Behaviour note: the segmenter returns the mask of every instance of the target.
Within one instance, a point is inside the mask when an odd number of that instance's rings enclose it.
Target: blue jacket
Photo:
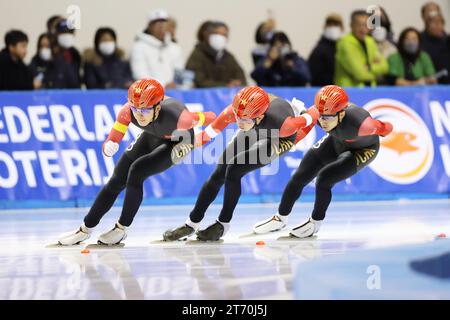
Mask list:
[[[270,68],[265,68],[264,63],[265,59],[261,59],[258,63],[255,69],[251,74],[251,77],[256,81],[259,86],[275,87],[284,86],[305,86],[311,82],[311,76],[308,65],[304,59],[299,56],[296,52],[291,52],[283,58],[280,58],[273,62]],[[291,59],[294,63],[293,67],[286,66],[286,62]]]

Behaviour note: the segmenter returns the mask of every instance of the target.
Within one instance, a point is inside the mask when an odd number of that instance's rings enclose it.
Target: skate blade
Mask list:
[[[63,245],[58,243],[54,243],[46,245],[45,248],[58,248],[69,249],[71,248],[76,249],[84,247],[85,243],[83,242],[78,244],[72,245]]]
[[[186,245],[200,245],[198,244],[207,245],[215,245],[224,243],[224,241],[225,240],[221,239],[214,241],[205,241],[194,239],[196,240],[188,240],[186,241]]]
[[[102,244],[97,243],[95,244],[90,244],[85,247],[87,249],[118,249],[123,248],[125,247],[125,243],[121,243],[112,245]]]
[[[162,239],[154,240],[150,241],[150,244],[172,244],[185,243],[187,240],[187,238],[183,239],[176,240],[170,241],[169,241]]]
[[[238,236],[238,238],[242,239],[245,238],[250,238],[258,236],[259,235],[254,232],[250,232],[252,233],[249,233]]]
[[[244,238],[249,238],[265,236],[270,235],[276,234],[285,231],[283,230],[275,230],[277,231],[273,231],[265,233],[260,234],[253,232],[246,234],[241,235],[237,238],[243,239]]]
[[[313,236],[305,238],[299,238],[291,236],[283,236],[276,239],[278,241],[287,241],[296,242],[309,241],[313,241],[317,240],[317,236]]]

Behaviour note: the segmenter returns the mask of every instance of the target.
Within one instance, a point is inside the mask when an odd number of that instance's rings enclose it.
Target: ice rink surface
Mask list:
[[[88,209],[45,209],[0,211],[0,299],[291,299],[295,298],[306,299],[450,299],[450,278],[432,276],[416,271],[410,265],[410,261],[450,252],[450,240],[435,240],[438,234],[450,235],[450,200],[406,200],[378,202],[336,202],[332,204],[318,236],[304,240],[284,240],[290,229],[267,235],[249,237],[253,224],[276,213],[276,204],[250,204],[237,206],[230,230],[221,243],[201,243],[194,241],[167,243],[158,243],[164,231],[182,224],[187,217],[191,206],[149,206],[141,209],[129,231],[124,248],[91,248],[89,254],[82,254],[83,246],[52,248],[45,247],[56,242],[59,235],[77,228]],[[111,228],[120,214],[120,208],[114,208],[105,217],[86,244],[94,244],[99,234]],[[287,226],[291,228],[307,219],[313,203],[303,203],[296,206]],[[212,223],[219,213],[220,207],[212,205],[202,224],[203,228]],[[255,245],[259,241],[264,241],[266,245]]]

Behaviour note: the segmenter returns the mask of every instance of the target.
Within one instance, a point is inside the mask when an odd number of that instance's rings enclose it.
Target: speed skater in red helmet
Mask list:
[[[368,111],[349,102],[348,96],[343,88],[333,85],[322,87],[317,93],[314,100],[314,107],[321,113],[317,123],[327,134],[316,143],[312,147],[304,156],[299,166],[291,178],[284,190],[277,214],[266,220],[258,222],[254,227],[254,232],[260,234],[280,230],[287,226],[288,216],[292,210],[293,206],[302,193],[303,188],[316,178],[315,204],[311,216],[307,221],[292,229],[289,235],[293,237],[304,238],[312,236],[318,232],[332,198],[332,189],[335,184],[352,176],[370,164],[377,157],[381,138],[391,133],[393,126],[388,122],[373,119]]]
[[[225,108],[215,120],[203,130],[201,135],[197,136],[197,143],[204,144],[214,138],[231,123],[236,123],[240,130],[244,131],[248,131],[252,129],[279,129],[279,137],[284,138],[296,134],[294,141],[295,144],[303,138],[315,124],[319,114],[315,108],[310,108],[305,110],[303,102],[294,98],[293,102],[289,103],[269,93],[257,86],[249,86],[240,90],[235,96],[231,104]],[[282,105],[281,109],[286,109],[290,111],[294,109],[296,113],[282,112],[278,115],[276,113],[280,105]],[[266,115],[266,111],[273,106],[266,120],[262,121]],[[300,106],[296,105],[300,102]]]
[[[267,165],[287,152],[299,141],[306,136],[315,124],[319,115],[317,109],[312,107],[308,110],[304,109],[304,104],[299,100],[295,99],[290,103],[285,100],[265,92],[262,88],[255,86],[248,86],[238,92],[229,106],[198,136],[201,140],[196,142],[200,144],[208,142],[222,131],[231,123],[236,123],[240,129],[219,158],[215,170],[204,184],[199,194],[195,205],[184,225],[167,231],[162,237],[167,241],[178,240],[190,236],[197,231],[197,238],[202,241],[215,241],[220,239],[228,230],[232,216],[241,194],[241,180],[243,176]],[[219,216],[215,223],[203,230],[198,230],[206,211],[216,197],[222,186],[224,186],[224,195],[223,206]]]
[[[194,148],[194,132],[193,127],[198,126],[209,125],[215,118],[215,114],[211,112],[190,112],[180,101],[166,96],[163,86],[156,79],[141,79],[133,83],[128,90],[128,99],[119,112],[115,123],[102,147],[105,156],[111,157],[119,150],[119,145],[131,123],[143,131],[125,151],[116,164],[113,174],[98,194],[83,223],[79,229],[74,232],[61,237],[58,242],[62,245],[73,245],[88,239],[93,228],[98,225],[103,216],[110,210],[121,191],[126,189],[124,201],[120,217],[113,229],[101,235],[97,241],[101,244],[112,245],[120,243],[126,238],[126,228],[130,226],[141,204],[143,197],[143,183],[148,177],[160,173],[181,162],[184,157]]]

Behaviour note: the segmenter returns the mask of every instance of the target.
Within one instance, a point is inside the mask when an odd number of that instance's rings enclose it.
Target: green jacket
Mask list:
[[[232,80],[241,80],[243,86],[246,86],[246,80],[244,72],[232,54],[225,50],[222,57],[220,59],[216,59],[217,52],[212,49],[207,45],[202,43],[196,45],[186,64],[186,69],[192,70],[195,74],[195,80],[194,80],[196,87],[202,88],[207,87],[222,87],[227,85]]]
[[[424,77],[429,77],[435,74],[435,69],[433,65],[432,61],[429,55],[425,52],[421,51],[417,59],[412,67],[412,73],[415,79],[413,80],[417,80]],[[389,75],[396,78],[405,79],[405,67],[404,62],[402,57],[399,53],[395,53],[388,57],[389,67]]]
[[[364,86],[365,83],[369,83],[373,86],[375,86],[377,77],[380,77],[388,72],[388,64],[386,60],[379,51],[375,41],[372,37],[368,36],[364,40],[367,48],[368,56],[369,68],[366,63],[366,58],[364,50],[358,39],[350,32],[339,40],[336,47],[336,58],[334,82],[340,86]]]

